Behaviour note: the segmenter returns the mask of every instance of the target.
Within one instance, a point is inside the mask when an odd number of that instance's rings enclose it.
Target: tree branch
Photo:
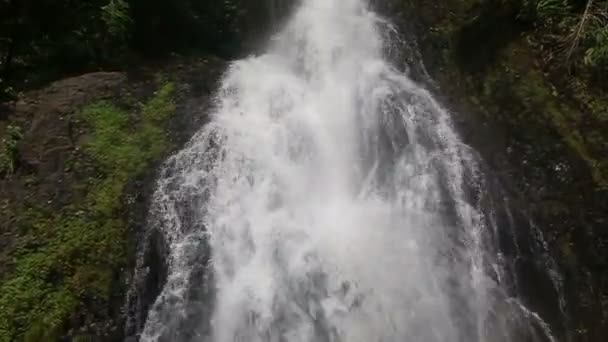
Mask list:
[[[572,56],[579,45],[587,22],[592,13],[592,8],[595,0],[588,0],[585,10],[578,25],[575,35],[569,50],[567,56],[566,62],[569,62]]]

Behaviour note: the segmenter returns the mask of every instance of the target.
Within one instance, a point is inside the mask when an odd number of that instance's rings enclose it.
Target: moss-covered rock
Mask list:
[[[0,340],[52,341],[65,334],[71,320],[92,323],[104,316],[112,316],[107,311],[116,295],[125,292],[118,290],[124,280],[127,261],[128,228],[122,216],[124,190],[130,180],[138,176],[169,147],[164,127],[167,120],[176,110],[172,99],[174,85],[167,83],[138,111],[133,114],[108,102],[99,102],[87,105],[69,118],[77,125],[82,124],[83,133],[73,148],[74,153],[66,161],[78,174],[71,186],[80,200],[53,210],[40,202],[15,207],[13,215],[20,221],[16,241],[18,246],[10,256],[14,260],[10,272],[3,276],[0,285]]]
[[[40,90],[27,93],[13,108],[9,123],[1,122],[4,128],[0,132],[8,132],[7,127],[22,127],[23,135],[17,143],[17,166],[12,173],[3,173],[0,184],[0,341],[41,341],[78,340],[113,341],[122,340],[126,294],[136,252],[135,243],[146,211],[147,195],[151,190],[155,167],[172,148],[184,141],[204,116],[191,106],[206,104],[224,63],[213,58],[191,58],[137,69],[128,77],[115,73],[95,73],[60,81]],[[159,69],[165,76],[157,77]]]

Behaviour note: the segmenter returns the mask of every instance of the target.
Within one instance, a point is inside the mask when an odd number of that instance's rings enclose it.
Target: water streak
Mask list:
[[[395,28],[368,9],[364,0],[305,0],[265,54],[233,63],[223,81],[213,119],[184,148],[167,162],[154,198],[153,214],[169,245],[169,275],[164,290],[150,312],[141,340],[146,341],[291,342],[336,341],[489,342],[552,341],[549,326],[503,289],[503,279],[508,277],[500,255],[493,215],[481,209],[485,186],[475,152],[460,142],[447,113],[427,91],[391,65],[384,56]]]

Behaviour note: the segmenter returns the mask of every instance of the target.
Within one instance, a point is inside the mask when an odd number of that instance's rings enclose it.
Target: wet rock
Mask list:
[[[388,1],[394,8],[387,14],[409,24],[400,26],[403,31],[414,30],[429,73],[438,85],[436,92],[451,111],[463,139],[478,151],[488,164],[489,174],[496,178],[506,192],[506,196],[523,219],[517,221],[518,241],[527,245],[537,239],[529,223],[533,221],[546,244],[548,256],[555,261],[560,276],[559,291],[565,300],[565,317],[560,317],[559,296],[546,279],[550,267],[539,260],[539,250],[531,249],[517,267],[524,298],[533,310],[548,318],[559,340],[601,342],[608,334],[608,269],[605,262],[608,258],[606,224],[608,220],[608,193],[605,189],[607,155],[596,148],[604,145],[598,135],[608,136],[608,129],[601,119],[608,97],[607,93],[585,86],[584,81],[565,72],[556,72],[554,66],[544,64],[537,46],[531,43],[536,33],[517,15],[517,9],[506,7],[491,9],[505,2],[464,1],[449,0],[445,1]]]

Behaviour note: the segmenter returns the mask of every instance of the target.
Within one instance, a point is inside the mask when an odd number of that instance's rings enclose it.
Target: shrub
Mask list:
[[[608,1],[604,6],[604,8],[597,11],[589,18],[588,28],[585,34],[585,39],[587,48],[585,52],[585,64],[592,66],[608,66]]]
[[[583,64],[590,67],[608,67],[608,0],[524,0],[523,7],[529,17],[529,12],[533,12],[533,16],[536,20],[538,26],[543,28],[545,40],[554,41],[554,45],[564,58],[565,62],[569,64]]]
[[[126,38],[128,35],[131,19],[129,15],[129,4],[123,0],[112,0],[106,5],[101,7],[102,15],[102,19],[110,36],[122,39]]]

